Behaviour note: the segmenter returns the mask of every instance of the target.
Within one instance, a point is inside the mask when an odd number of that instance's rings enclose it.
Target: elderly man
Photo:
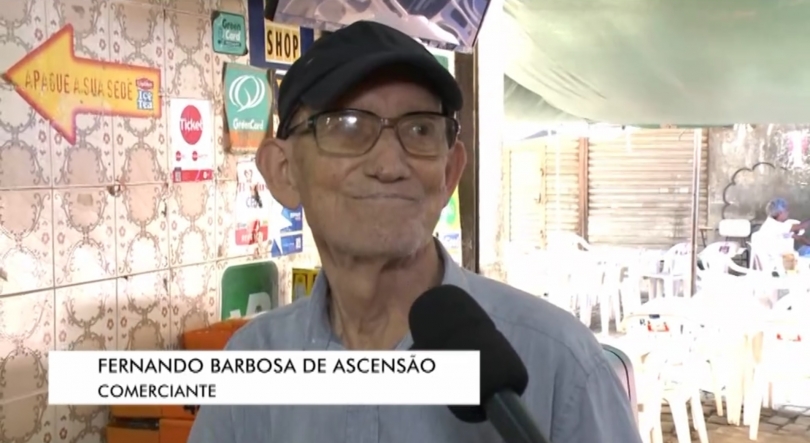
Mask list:
[[[766,206],[767,218],[751,240],[757,249],[765,250],[776,256],[794,251],[794,241],[799,244],[798,253],[802,256],[810,256],[810,243],[807,238],[799,234],[803,230],[807,229],[810,225],[810,220],[799,223],[789,221],[789,209],[786,200],[781,198],[777,198],[770,201]]]
[[[442,283],[462,287],[485,309],[521,356],[531,377],[523,401],[543,432],[555,443],[633,443],[641,441],[625,393],[592,333],[571,315],[534,296],[467,271],[455,264],[432,234],[442,211],[457,185],[467,159],[464,147],[457,139],[459,127],[453,116],[463,105],[460,89],[451,74],[418,42],[392,28],[361,21],[318,40],[288,71],[279,90],[280,126],[275,137],[265,140],[257,155],[257,164],[273,196],[286,207],[303,206],[323,265],[310,297],[257,317],[237,333],[227,347],[234,350],[406,350],[412,345],[407,316],[413,301],[425,291]],[[502,441],[490,423],[470,424],[457,420],[446,407],[432,406],[222,406],[200,408],[189,443],[494,443]]]

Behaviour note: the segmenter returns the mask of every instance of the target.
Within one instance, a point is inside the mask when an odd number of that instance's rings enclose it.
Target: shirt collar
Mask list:
[[[325,274],[322,270],[318,275],[312,288],[308,308],[308,322],[306,331],[307,339],[305,345],[305,350],[324,350],[335,344],[339,344],[339,341],[332,331],[328,314],[328,282]],[[470,288],[464,269],[454,261],[440,241],[434,240],[441,255],[444,265],[444,273],[442,284],[457,286],[469,293]],[[409,349],[412,345],[412,338],[409,332],[396,349]]]

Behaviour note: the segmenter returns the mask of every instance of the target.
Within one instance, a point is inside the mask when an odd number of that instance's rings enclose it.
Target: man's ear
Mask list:
[[[446,187],[449,192],[448,199],[452,196],[452,191],[455,190],[459,183],[462,174],[466,166],[467,159],[467,155],[465,147],[461,141],[457,141],[453,148],[449,151],[447,161],[445,173]]]
[[[297,208],[301,202],[299,190],[295,178],[295,165],[290,155],[291,151],[289,141],[277,139],[272,137],[266,137],[260,146],[256,155],[256,164],[272,196],[285,207],[290,209]]]

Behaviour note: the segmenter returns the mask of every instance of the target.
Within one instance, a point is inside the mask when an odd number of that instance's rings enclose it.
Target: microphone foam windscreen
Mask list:
[[[528,383],[528,374],[525,366],[517,353],[480,305],[467,293],[461,288],[450,285],[443,285],[425,292],[414,303],[409,313],[409,324],[414,342],[413,350],[478,350],[480,354],[481,405],[499,391],[510,390],[521,396]],[[449,406],[450,410],[459,419],[466,422],[480,422],[487,419],[483,406]]]

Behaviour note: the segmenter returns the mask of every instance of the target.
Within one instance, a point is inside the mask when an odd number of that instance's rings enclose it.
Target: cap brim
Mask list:
[[[450,72],[435,60],[421,54],[393,53],[374,54],[352,61],[329,73],[321,79],[302,95],[301,100],[304,104],[316,110],[326,109],[375,71],[390,66],[403,66],[413,68],[415,79],[433,91],[441,100],[445,108],[445,112],[455,112],[461,109],[463,102],[462,94],[457,82]]]

